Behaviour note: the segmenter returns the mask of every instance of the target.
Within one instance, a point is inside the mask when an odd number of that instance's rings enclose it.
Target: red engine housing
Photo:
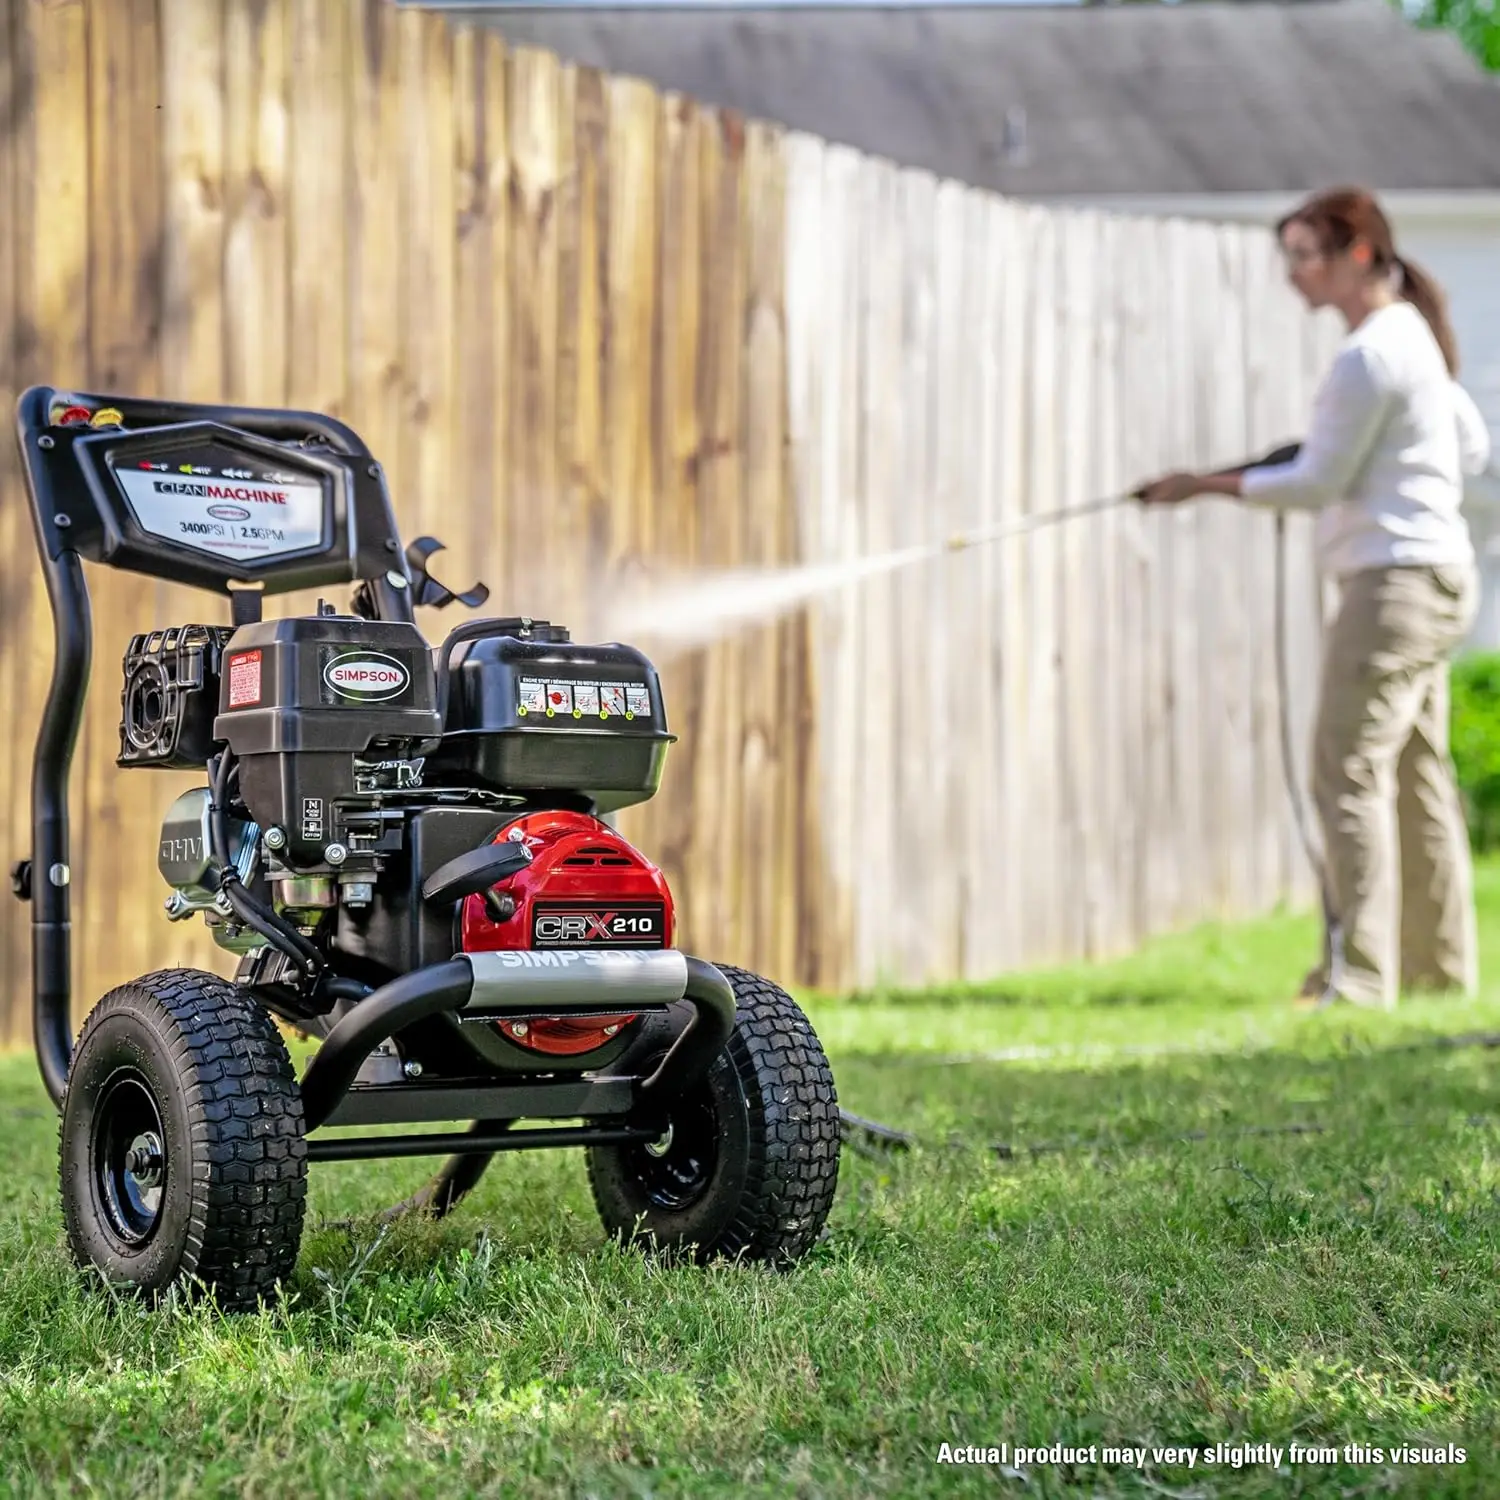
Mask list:
[[[669,947],[673,945],[675,918],[670,890],[660,870],[606,824],[592,815],[551,809],[524,815],[502,829],[496,840],[524,841],[534,854],[530,865],[495,888],[510,911],[503,921],[495,919],[481,894],[465,898],[461,914],[461,948],[465,952],[542,948],[563,951],[605,948]],[[577,1056],[607,1044],[635,1015],[539,1018],[495,1023],[508,1041],[541,1054]]]

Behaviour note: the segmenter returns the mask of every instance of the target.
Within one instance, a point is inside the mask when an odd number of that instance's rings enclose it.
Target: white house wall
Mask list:
[[[1500,456],[1500,216],[1477,222],[1395,222],[1399,249],[1434,275],[1449,294],[1450,310],[1462,357],[1460,377],[1487,421],[1496,454]],[[1500,649],[1500,462],[1492,461],[1491,473],[1469,487],[1465,506],[1481,559],[1484,583],[1480,614],[1469,644],[1482,649]]]

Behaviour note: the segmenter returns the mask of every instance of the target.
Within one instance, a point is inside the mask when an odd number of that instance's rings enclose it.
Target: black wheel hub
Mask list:
[[[712,1179],[718,1159],[718,1131],[716,1114],[707,1092],[700,1091],[674,1105],[666,1118],[661,1136],[633,1148],[633,1167],[646,1195],[655,1207],[671,1211],[684,1209],[703,1195]]]
[[[95,1192],[111,1229],[125,1244],[142,1245],[151,1238],[159,1224],[168,1165],[166,1138],[157,1101],[144,1077],[132,1068],[115,1071],[102,1090],[96,1112],[92,1162]]]

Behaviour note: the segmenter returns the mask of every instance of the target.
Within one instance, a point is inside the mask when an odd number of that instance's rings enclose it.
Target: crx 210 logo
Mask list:
[[[662,946],[664,923],[660,906],[639,908],[582,909],[574,908],[538,911],[533,920],[533,941],[538,946],[624,946],[633,947]]]

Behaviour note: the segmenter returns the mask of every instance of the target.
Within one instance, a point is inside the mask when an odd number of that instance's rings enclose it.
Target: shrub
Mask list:
[[[1478,652],[1464,655],[1454,662],[1451,675],[1452,689],[1451,749],[1473,846],[1477,851],[1500,847],[1500,652]]]

